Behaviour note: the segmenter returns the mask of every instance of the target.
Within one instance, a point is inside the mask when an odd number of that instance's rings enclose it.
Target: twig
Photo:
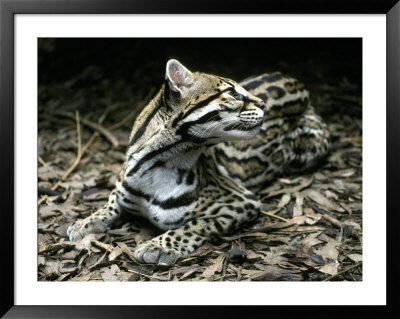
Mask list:
[[[50,188],[54,191],[60,185],[62,181],[66,179],[70,174],[78,165],[83,155],[92,144],[99,135],[100,134],[104,135],[111,143],[116,148],[119,144],[118,140],[114,137],[110,131],[115,129],[121,126],[138,112],[136,111],[132,112],[131,114],[126,117],[120,122],[113,125],[108,128],[105,128],[101,125],[104,120],[106,115],[104,114],[100,117],[97,124],[85,119],[79,120],[79,111],[76,111],[75,117],[76,121],[81,122],[87,126],[95,130],[95,131],[82,149],[81,145],[81,141],[80,126],[77,122],[78,143],[78,154],[80,154],[76,159],[72,165],[55,185]],[[56,114],[70,118],[74,118],[71,114],[64,112],[56,112]],[[142,104],[147,104],[147,101],[154,91],[154,88],[152,88],[149,93],[144,100]],[[47,199],[47,195],[44,195],[38,202],[38,207]],[[45,166],[47,164],[39,155],[38,159],[41,164]]]
[[[337,273],[338,274],[333,275],[330,277],[323,280],[324,281],[329,281],[345,273],[362,265],[362,262],[360,262],[347,268],[342,271]]]
[[[89,268],[89,271],[92,271],[102,267],[110,265],[115,263],[117,261],[107,261],[103,262],[108,252],[109,251],[105,251],[104,253],[94,265]]]
[[[76,111],[75,115],[76,117],[77,135],[78,143],[78,147],[77,156],[74,162],[63,175],[59,181],[54,185],[51,188],[51,190],[55,190],[60,184],[63,180],[67,178],[70,174],[78,165],[82,156],[81,137],[80,124],[79,111]],[[47,195],[44,195],[38,202],[38,206],[39,206],[47,199]]]
[[[223,263],[222,275],[220,279],[220,281],[224,281],[223,280],[226,274],[227,265],[228,263],[228,259],[229,258],[225,257]]]
[[[43,198],[42,196],[38,202],[38,206],[40,206],[48,197],[48,195],[44,195]]]
[[[286,223],[279,223],[281,222],[276,223],[268,224],[261,227],[255,227],[250,231],[253,232],[258,232],[267,233],[291,227],[292,226],[296,225],[296,223],[288,221],[290,222]]]
[[[48,165],[47,164],[41,157],[42,156],[38,156],[38,161],[44,166]]]
[[[265,211],[261,211],[261,213],[270,217],[278,219],[287,223],[288,222],[290,221],[286,219],[277,215],[275,215],[271,213]]]
[[[105,128],[99,124],[91,122],[91,121],[84,119],[82,119],[82,123],[91,128],[95,130],[101,134],[107,139],[108,139],[114,148],[118,147],[119,146],[119,142],[118,141],[109,130]]]
[[[86,151],[93,143],[99,134],[98,132],[94,132],[88,141],[82,149],[82,157],[83,155]]]
[[[134,273],[147,278],[150,279],[154,279],[162,281],[165,281],[165,278],[160,277],[152,275],[147,275],[143,273],[136,271],[132,269],[128,268],[127,271],[127,272]]]
[[[85,125],[96,131],[104,136],[112,145],[115,148],[119,146],[119,142],[118,141],[109,130],[98,124],[85,119],[81,119],[81,122]],[[58,115],[70,118],[74,118],[71,114],[65,112],[56,112]]]
[[[100,242],[96,240],[91,240],[91,243],[95,246],[101,249],[110,253],[114,250],[113,249],[112,245],[110,245]]]
[[[335,218],[327,214],[323,214],[322,218],[329,222],[334,226],[339,229],[343,228],[343,226],[342,222],[341,222]]]
[[[77,156],[74,162],[71,166],[64,174],[61,178],[61,180],[62,180],[66,179],[75,168],[76,168],[80,161],[82,154],[81,137],[80,122],[79,111],[77,111],[75,112],[77,131],[78,147],[78,151]]]
[[[124,253],[135,263],[140,265],[140,264],[136,259],[134,255],[127,245],[125,243],[121,242],[117,242],[115,243],[119,246],[123,253]]]
[[[98,132],[94,132],[88,141],[83,148],[82,147],[80,153],[80,157],[81,159],[83,155],[86,151],[93,143],[99,134]],[[72,165],[56,184],[51,187],[51,190],[55,190],[61,183],[65,178],[67,178],[72,171],[79,163],[75,164],[76,160]],[[44,195],[38,202],[38,206],[40,206],[43,202],[43,201],[47,199],[47,195]],[[104,116],[100,117],[99,122],[100,123],[104,120]],[[79,140],[78,138],[78,150],[79,148]],[[67,176],[66,174],[69,170],[69,174]],[[80,133],[80,129],[79,127],[79,131]],[[79,113],[78,116],[79,118]]]
[[[237,277],[236,281],[240,281],[242,276],[242,266],[239,266],[238,270],[237,271]]]
[[[120,127],[133,118],[138,112],[138,110],[136,109],[130,113],[119,122],[112,125],[107,128],[107,129],[111,131],[116,129]]]
[[[62,181],[68,177],[70,173],[74,170],[79,163],[81,158],[86,151],[93,143],[97,137],[101,134],[103,135],[112,143],[113,147],[117,147],[119,144],[118,140],[114,137],[110,131],[115,129],[121,126],[138,112],[136,111],[132,112],[131,114],[126,117],[120,122],[113,125],[108,128],[101,126],[106,116],[105,112],[101,117],[100,117],[97,124],[85,119],[79,120],[79,114],[78,110],[75,117],[76,121],[80,121],[87,126],[95,130],[95,131],[90,138],[83,148],[81,146],[80,135],[80,125],[77,129],[78,135],[78,154],[80,154],[72,165],[55,185],[50,188],[54,191],[60,185]],[[143,101],[141,106],[146,104],[154,91],[153,87]],[[70,118],[74,118],[71,114],[64,112],[56,112],[56,114]],[[38,207],[48,198],[45,194],[38,202]],[[47,165],[40,156],[39,157],[39,161],[43,165]],[[114,108],[116,105],[112,105],[111,107],[106,110],[106,112],[110,109]]]
[[[48,244],[44,244],[40,246],[39,250],[39,254],[50,252],[54,252],[63,249],[71,249],[75,248],[76,244],[72,242],[61,242],[63,243]]]
[[[86,144],[85,144],[83,148],[82,149],[81,142],[81,137],[79,121],[79,112],[77,111],[77,125],[78,145],[78,152],[76,160],[74,162],[64,175],[62,176],[60,181],[52,187],[52,190],[54,190],[58,187],[62,180],[65,180],[69,175],[76,167],[79,163],[83,155],[86,151],[93,143],[96,138],[99,134],[100,133],[94,132],[92,135]]]

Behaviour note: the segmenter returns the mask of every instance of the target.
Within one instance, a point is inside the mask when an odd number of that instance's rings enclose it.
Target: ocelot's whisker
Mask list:
[[[212,126],[204,131],[204,134],[201,135],[205,137],[206,138],[207,138],[211,135],[214,130],[225,123],[236,122],[236,120],[228,119],[224,119],[226,120],[221,120],[217,122]],[[209,131],[209,133],[206,137],[206,132]]]
[[[209,128],[210,130],[210,127],[208,128],[204,131],[203,131],[199,137],[200,137],[201,140],[204,136],[205,134],[205,133]],[[209,122],[218,117],[218,114],[217,114],[213,116],[209,119]],[[213,127],[214,123],[213,123],[211,127]]]

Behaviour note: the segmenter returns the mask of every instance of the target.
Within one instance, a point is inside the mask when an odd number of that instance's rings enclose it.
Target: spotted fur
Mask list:
[[[169,60],[166,69],[166,81],[155,97],[143,110],[133,125],[125,162],[114,189],[111,193],[107,204],[88,218],[76,222],[67,229],[70,240],[78,240],[90,233],[105,232],[123,212],[144,216],[165,233],[139,245],[133,251],[139,262],[168,265],[174,263],[177,259],[188,255],[209,239],[237,230],[244,224],[256,218],[261,205],[255,193],[279,174],[296,171],[310,167],[327,152],[329,134],[326,126],[308,103],[308,93],[296,80],[278,73],[264,75],[246,80],[239,84],[229,79],[198,72],[192,73],[176,60]]]
[[[329,132],[327,126],[309,103],[309,94],[302,84],[292,77],[279,73],[272,73],[250,78],[240,83],[248,91],[265,101],[267,111],[259,134],[250,140],[232,141],[226,141],[211,148],[208,151],[214,159],[219,172],[234,179],[255,193],[266,186],[278,175],[303,171],[312,167],[326,154],[329,148]]]

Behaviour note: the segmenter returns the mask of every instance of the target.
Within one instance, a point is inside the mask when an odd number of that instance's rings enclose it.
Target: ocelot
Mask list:
[[[82,239],[86,234],[105,232],[123,212],[143,216],[165,232],[160,235],[133,248],[134,255],[139,262],[168,265],[191,253],[208,240],[234,231],[257,217],[261,205],[256,193],[281,174],[298,172],[312,167],[329,150],[329,133],[326,125],[309,104],[308,93],[298,81],[281,73],[265,74],[245,80],[239,84],[230,79],[203,73],[190,71],[176,60],[168,60],[166,67],[166,79],[160,90],[135,120],[131,134],[125,162],[107,204],[87,218],[77,221],[69,227],[67,232],[71,241]]]

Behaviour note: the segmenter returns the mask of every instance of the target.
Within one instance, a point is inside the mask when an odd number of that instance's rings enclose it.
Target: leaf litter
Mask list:
[[[127,103],[99,103],[105,106],[84,111],[84,104],[78,96],[64,97],[57,101],[39,97],[40,105],[39,119],[38,158],[38,280],[43,281],[282,281],[362,281],[362,125],[360,114],[346,114],[347,104],[362,103],[356,88],[349,100],[350,88],[313,86],[314,104],[340,108],[341,114],[329,112],[324,116],[332,133],[333,150],[314,171],[290,176],[282,176],[259,193],[263,209],[256,222],[240,231],[203,245],[190,255],[169,267],[139,264],[133,256],[132,247],[160,233],[143,220],[124,220],[104,234],[89,236],[78,242],[69,242],[66,233],[67,227],[78,218],[85,218],[106,203],[109,192],[113,189],[116,177],[123,162],[132,119],[146,102],[148,92],[133,96]],[[74,112],[77,108],[80,112],[80,139],[78,139]],[[75,163],[79,141],[81,152],[80,162]],[[134,112],[125,106],[133,104],[140,105]],[[61,86],[48,88],[49,92],[63,90]],[[346,91],[345,98],[337,100],[341,95],[341,90]],[[67,177],[63,177],[70,167],[74,167]]]

